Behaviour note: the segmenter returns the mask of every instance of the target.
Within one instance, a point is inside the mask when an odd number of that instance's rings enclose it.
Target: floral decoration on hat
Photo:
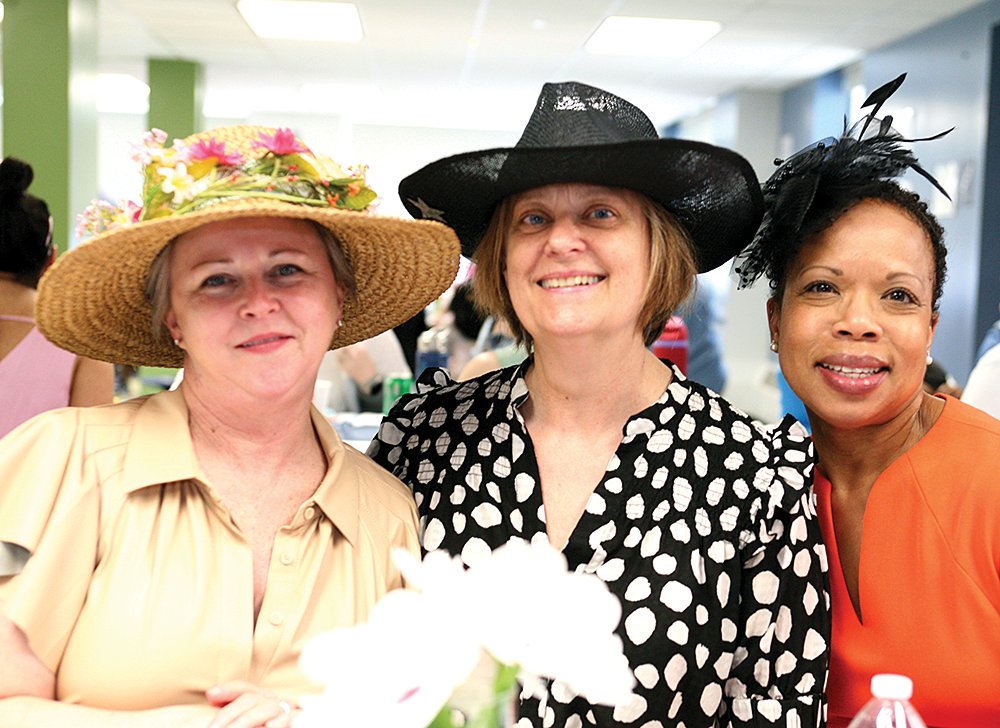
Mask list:
[[[119,227],[173,215],[182,215],[223,202],[245,198],[268,199],[316,207],[368,212],[378,196],[365,182],[366,166],[344,168],[329,158],[315,154],[287,128],[260,131],[256,139],[238,149],[211,132],[175,140],[170,147],[165,146],[167,133],[157,128],[147,132],[139,143],[133,145],[133,159],[143,168],[142,204],[127,200],[115,204],[96,199],[78,216],[77,237],[83,239]]]

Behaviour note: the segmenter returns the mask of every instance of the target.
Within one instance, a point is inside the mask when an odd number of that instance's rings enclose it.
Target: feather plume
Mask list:
[[[880,118],[876,115],[905,79],[905,73],[872,92],[861,106],[872,110],[848,130],[846,119],[842,135],[838,138],[829,137],[806,147],[785,160],[775,159],[777,169],[762,186],[765,208],[763,220],[753,241],[736,259],[734,266],[740,288],[749,286],[761,276],[770,276],[773,261],[783,258],[784,248],[797,244],[800,233],[820,189],[839,189],[863,186],[879,180],[894,180],[910,169],[928,180],[938,191],[950,198],[938,181],[922,167],[906,144],[937,139],[949,133],[953,128],[925,138],[907,139],[892,127],[893,116],[889,115]]]

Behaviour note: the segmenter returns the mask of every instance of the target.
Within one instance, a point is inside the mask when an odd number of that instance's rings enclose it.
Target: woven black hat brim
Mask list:
[[[728,261],[750,242],[762,218],[762,199],[756,175],[747,161],[736,152],[705,143],[678,139],[652,139],[591,146],[499,148],[456,155],[433,162],[402,180],[398,190],[403,203],[413,217],[440,220],[455,230],[461,242],[463,254],[472,258],[496,207],[505,197],[549,184],[583,183],[626,188],[642,193],[676,216],[692,239],[699,272],[709,271]]]

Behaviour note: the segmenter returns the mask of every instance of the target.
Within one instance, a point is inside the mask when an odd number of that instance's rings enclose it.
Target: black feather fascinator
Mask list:
[[[905,79],[905,73],[872,92],[862,105],[862,109],[871,107],[871,111],[848,129],[846,118],[843,133],[839,138],[829,137],[812,144],[785,160],[775,159],[778,168],[762,186],[765,209],[764,217],[752,243],[733,262],[739,288],[748,287],[763,275],[774,282],[778,261],[788,260],[800,241],[820,198],[843,197],[845,190],[865,187],[880,181],[892,181],[910,168],[925,178],[947,197],[947,193],[936,179],[919,164],[917,158],[903,144],[936,139],[948,134],[952,128],[929,137],[906,139],[892,127],[893,116],[878,117],[878,113],[889,97],[898,89]]]

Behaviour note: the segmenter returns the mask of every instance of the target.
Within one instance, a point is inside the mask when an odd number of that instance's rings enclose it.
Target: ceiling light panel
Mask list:
[[[364,37],[357,6],[352,3],[330,2],[317,2],[309,0],[239,0],[237,8],[254,33],[262,38],[343,42],[360,42]]]
[[[705,20],[690,20],[621,16],[611,16],[605,19],[585,44],[585,51],[596,54],[676,58],[686,57],[698,49],[721,30],[720,22]]]

